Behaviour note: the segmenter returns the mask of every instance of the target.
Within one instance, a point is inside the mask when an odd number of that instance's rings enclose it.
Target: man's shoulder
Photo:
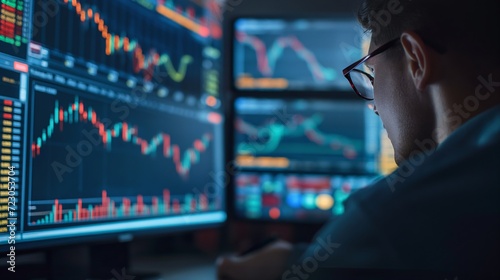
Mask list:
[[[483,114],[462,127],[458,130],[436,149],[417,151],[420,153],[413,153],[414,157],[401,164],[395,171],[366,189],[356,194],[352,197],[365,203],[375,202],[386,203],[393,200],[401,200],[406,196],[411,196],[415,198],[435,198],[441,196],[449,196],[453,194],[462,194],[471,191],[478,193],[484,193],[490,191],[497,193],[500,189],[500,106]]]
[[[436,268],[479,267],[483,264],[499,260],[499,255],[495,248],[499,247],[500,221],[500,206],[498,202],[500,198],[500,145],[480,147],[474,152],[454,160],[445,160],[439,165],[422,166],[393,186],[390,176],[380,180],[373,185],[353,194],[346,204],[346,213],[353,211],[361,213],[390,245],[405,264],[417,264],[421,267]]]
[[[463,143],[468,147],[460,147],[457,142],[435,151],[429,155],[425,155],[421,163],[417,164],[406,162],[391,174],[379,180],[372,185],[353,194],[346,204],[346,210],[352,204],[357,204],[366,214],[379,221],[403,219],[410,216],[417,220],[426,219],[425,215],[430,215],[432,219],[445,221],[450,217],[457,217],[465,215],[500,215],[500,205],[498,201],[500,197],[500,137],[490,137],[487,142],[484,135],[475,135]]]

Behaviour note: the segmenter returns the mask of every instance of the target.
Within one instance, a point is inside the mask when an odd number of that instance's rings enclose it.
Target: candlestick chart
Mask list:
[[[215,210],[218,202],[206,194],[195,190],[214,180],[209,175],[213,172],[215,127],[195,118],[140,108],[131,110],[126,116],[107,102],[94,96],[76,95],[64,88],[58,88],[57,94],[34,90],[32,113],[38,117],[32,120],[30,159],[32,165],[30,201],[30,225],[37,226],[65,222],[70,223],[109,219],[122,219],[148,215],[168,215]]]
[[[87,0],[64,0],[60,6],[60,12],[46,22],[48,26],[34,35],[32,42],[33,57],[37,57],[41,48],[47,48],[50,54],[50,62],[54,67],[71,68],[86,70],[92,65],[100,71],[106,70],[121,77],[165,87],[172,91],[178,90],[190,94],[198,94],[204,91],[202,85],[208,71],[219,71],[208,66],[207,61],[218,60],[217,42],[220,38],[221,31],[208,18],[206,9],[186,1],[159,1],[154,3],[150,1],[133,1],[127,0],[109,1]]]

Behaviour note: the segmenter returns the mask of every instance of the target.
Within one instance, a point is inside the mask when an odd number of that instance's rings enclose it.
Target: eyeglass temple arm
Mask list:
[[[400,38],[396,38],[383,45],[379,48],[357,61],[352,64],[348,67],[343,70],[343,74],[345,75],[351,71],[359,65],[363,63],[372,57],[381,53],[382,52],[383,52],[389,48],[394,44],[397,42],[399,42]]]

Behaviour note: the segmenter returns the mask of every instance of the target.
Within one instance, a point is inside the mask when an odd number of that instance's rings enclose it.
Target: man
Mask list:
[[[357,94],[366,99],[373,99],[376,113],[381,117],[393,145],[399,168],[392,174],[371,186],[352,195],[346,203],[346,214],[326,224],[305,250],[284,241],[279,241],[245,257],[227,257],[218,259],[218,275],[221,279],[335,279],[333,270],[325,274],[325,268],[341,268],[455,272],[460,275],[498,276],[500,260],[500,62],[500,0],[457,1],[443,0],[365,0],[359,12],[359,21],[372,34],[369,55],[343,71]],[[364,82],[373,81],[373,88]]]

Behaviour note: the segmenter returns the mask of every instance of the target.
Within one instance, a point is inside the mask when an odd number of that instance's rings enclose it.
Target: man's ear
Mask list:
[[[402,33],[401,41],[405,54],[408,70],[417,89],[422,90],[426,88],[432,81],[431,81],[433,74],[433,69],[432,65],[434,61],[432,50],[425,44],[420,36],[416,32],[410,31]]]

